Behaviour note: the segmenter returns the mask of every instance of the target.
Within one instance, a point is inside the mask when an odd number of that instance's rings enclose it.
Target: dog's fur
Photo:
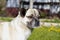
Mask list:
[[[4,22],[0,23],[0,40],[27,40],[27,39],[30,35],[31,34],[31,30],[30,29],[35,27],[35,26],[39,26],[39,19],[37,18],[39,15],[38,11],[35,9],[30,9],[26,12],[26,16],[25,14],[24,18],[22,17],[18,14],[19,15],[10,22]],[[37,24],[38,25],[36,25],[36,24]]]

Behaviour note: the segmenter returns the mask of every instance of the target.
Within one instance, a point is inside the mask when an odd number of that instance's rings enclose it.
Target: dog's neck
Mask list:
[[[18,26],[17,27],[23,26],[21,27],[26,28],[28,26],[24,23],[26,22],[22,19],[24,18],[16,17],[15,19],[11,21],[11,24],[14,24],[15,28],[17,24]]]
[[[26,26],[27,24],[25,16],[22,20],[22,21]]]

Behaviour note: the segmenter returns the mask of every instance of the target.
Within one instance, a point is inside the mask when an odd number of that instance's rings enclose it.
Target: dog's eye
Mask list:
[[[27,18],[34,18],[31,16],[27,16]]]

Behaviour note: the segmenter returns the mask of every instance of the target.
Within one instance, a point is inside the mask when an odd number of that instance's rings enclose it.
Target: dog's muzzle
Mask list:
[[[39,19],[34,17],[32,24],[34,27],[38,27],[40,23],[39,24]]]
[[[27,26],[30,28],[38,27],[40,23],[39,20],[40,19],[34,18],[33,19],[31,22],[28,22]]]

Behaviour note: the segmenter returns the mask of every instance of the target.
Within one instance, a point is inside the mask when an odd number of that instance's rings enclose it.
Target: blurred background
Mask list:
[[[27,10],[28,8],[29,10],[30,4],[31,1],[29,0],[0,0],[0,16],[2,16],[7,17],[5,16],[10,17],[16,17],[18,15],[18,11],[22,11],[26,12]],[[33,8],[39,9],[38,10],[41,16],[39,17],[42,18],[52,18],[57,17],[55,18],[60,18],[60,0],[32,0],[33,2]]]

